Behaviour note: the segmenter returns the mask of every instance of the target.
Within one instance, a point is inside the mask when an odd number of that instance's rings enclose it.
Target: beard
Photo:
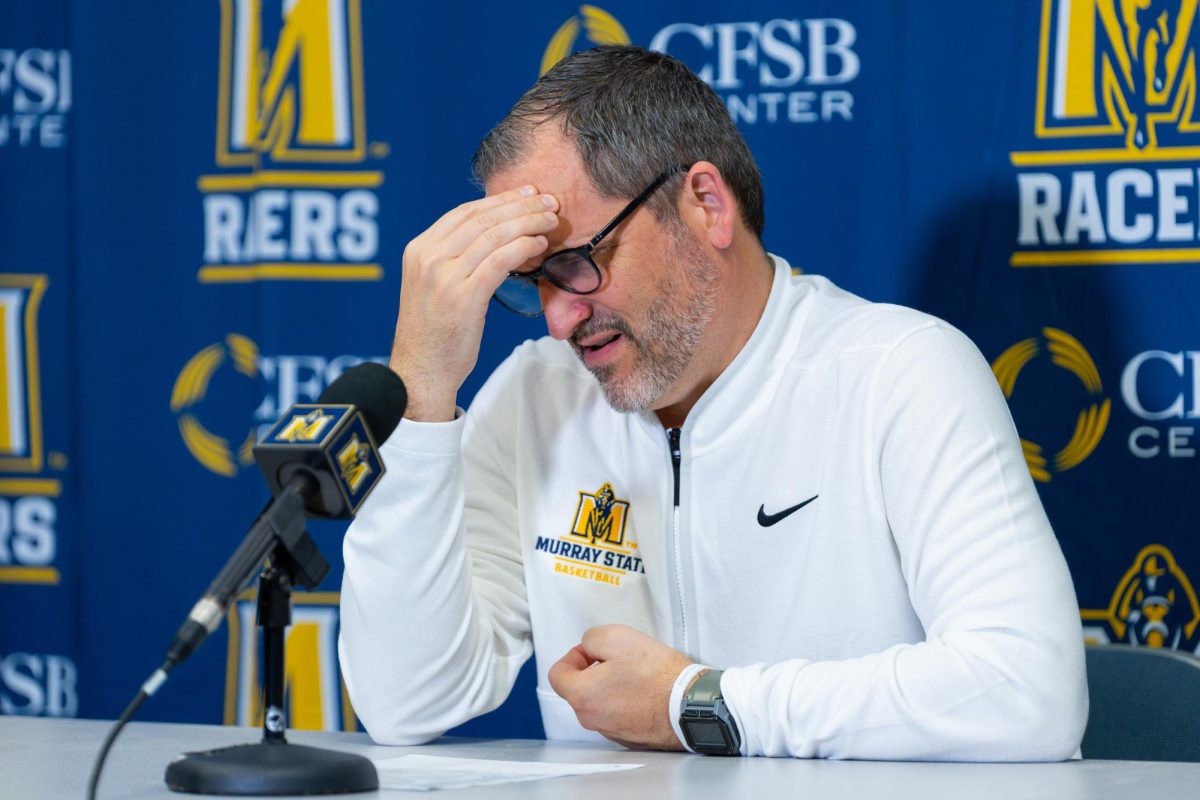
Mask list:
[[[614,314],[589,318],[571,336],[570,343],[577,356],[583,361],[583,351],[578,342],[597,333],[608,332],[621,334],[634,353],[633,363],[627,374],[619,375],[615,364],[590,368],[610,406],[620,413],[634,413],[649,409],[668,392],[691,362],[715,312],[718,277],[717,267],[703,252],[690,232],[680,224],[670,228],[672,264],[664,265],[655,288],[656,298],[646,309],[642,317],[633,324]]]

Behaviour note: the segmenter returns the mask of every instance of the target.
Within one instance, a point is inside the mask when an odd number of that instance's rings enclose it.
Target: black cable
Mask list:
[[[137,695],[124,711],[110,730],[102,745],[90,777],[87,792],[87,800],[95,800],[98,783],[104,763],[111,747],[120,731],[136,712],[145,700],[153,694],[165,682],[167,673],[174,665],[173,661],[168,660],[143,684]]]

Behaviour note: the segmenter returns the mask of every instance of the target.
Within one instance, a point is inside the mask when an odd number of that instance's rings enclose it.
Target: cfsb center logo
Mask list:
[[[72,105],[71,56],[68,50],[33,48],[22,50],[0,48],[0,147],[59,149],[65,146],[68,114]]]
[[[1086,407],[1079,410],[1072,435],[1062,448],[1056,451],[1051,462],[1046,456],[1042,445],[1023,435],[1020,440],[1024,456],[1032,477],[1039,482],[1050,483],[1053,472],[1062,472],[1078,466],[1094,452],[1108,427],[1112,401],[1105,395],[1099,372],[1091,356],[1078,339],[1066,332],[1052,327],[1044,327],[1041,337],[1031,337],[1015,343],[998,356],[992,364],[993,372],[1006,399],[1012,401],[1019,375],[1025,367],[1043,352],[1049,353],[1052,364],[1075,376],[1082,385],[1088,399]]]
[[[278,355],[261,353],[258,344],[244,335],[230,332],[223,340],[203,347],[186,362],[173,385],[170,402],[184,445],[196,461],[211,472],[230,478],[236,477],[241,470],[254,464],[253,446],[269,430],[284,410],[298,403],[316,402],[324,389],[347,369],[368,360],[386,364],[385,356],[364,357],[346,354],[330,358],[319,355]],[[256,408],[240,410],[232,399],[247,390],[260,395]]]
[[[1070,333],[1053,327],[1044,327],[1041,335],[1020,340],[1004,350],[990,365],[1003,393],[1011,405],[1018,392],[1018,378],[1044,354],[1049,355],[1051,364],[1073,376],[1081,387],[1074,396],[1078,404],[1073,431],[1067,439],[1067,418],[1059,417],[1053,424],[1066,442],[1049,457],[1043,445],[1026,432],[1027,424],[1049,419],[1062,405],[1073,401],[1044,383],[1046,374],[1024,379],[1021,393],[1036,392],[1034,408],[1012,409],[1021,433],[1021,446],[1033,479],[1043,483],[1051,482],[1053,475],[1078,467],[1095,452],[1112,423],[1113,401],[1104,387],[1100,370],[1084,345]],[[1194,420],[1200,419],[1200,351],[1147,350],[1135,353],[1121,368],[1116,391],[1127,414],[1139,423],[1123,434],[1129,454],[1139,459],[1195,459],[1198,452]]]
[[[1199,261],[1200,183],[1195,161],[1200,157],[1200,113],[1197,109],[1196,0],[1043,0],[1039,46],[1035,134],[1040,149],[1009,155],[1018,172],[1019,232],[1011,266],[1030,267],[1120,264],[1185,263]]]
[[[381,279],[377,190],[384,181],[383,172],[366,168],[366,161],[387,156],[387,144],[367,142],[360,0],[220,0],[220,53],[215,164],[222,172],[199,177],[198,188],[203,195],[204,249],[198,280],[203,283],[291,280],[373,281]]]
[[[651,37],[647,49],[668,53],[685,62],[720,95],[737,125],[788,123],[798,124],[853,120],[855,98],[848,85],[860,74],[861,62],[855,48],[857,29],[848,20],[832,18],[778,19],[705,23],[679,22],[666,24]],[[558,61],[581,49],[608,44],[628,44],[632,41],[622,24],[610,13],[593,5],[581,5],[578,12],[560,25],[550,39],[542,57],[540,73],[545,75]]]

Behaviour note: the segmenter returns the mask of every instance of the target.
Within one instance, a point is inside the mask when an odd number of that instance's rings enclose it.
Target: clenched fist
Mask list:
[[[550,668],[548,679],[552,688],[572,706],[581,725],[627,747],[670,750],[684,750],[672,726],[668,704],[674,682],[683,669],[693,663],[686,655],[628,626],[615,624],[593,627],[585,632],[582,641]]]

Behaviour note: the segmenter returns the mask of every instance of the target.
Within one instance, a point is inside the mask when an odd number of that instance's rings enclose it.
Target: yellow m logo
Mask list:
[[[367,459],[368,449],[355,434],[337,455],[337,461],[343,480],[349,488],[352,494],[357,494],[363,482],[373,471]]]
[[[592,543],[603,543],[619,547],[624,544],[624,535],[629,502],[617,498],[611,484],[606,483],[594,494],[579,492],[579,502],[571,531],[572,536],[586,540]]]
[[[1125,147],[1142,151],[1160,146],[1158,131],[1171,125],[1180,133],[1200,132],[1200,120],[1195,119],[1196,75],[1195,25],[1197,12],[1197,0],[1044,0],[1039,55],[1039,93],[1036,130],[1038,137],[1067,136],[1123,136]]]
[[[276,437],[277,440],[292,442],[300,441],[305,442],[313,442],[321,439],[328,424],[335,418],[331,415],[324,414],[320,409],[316,409],[304,415],[295,415],[280,432]]]
[[[47,284],[46,276],[5,274],[0,276],[0,470],[29,472],[40,470],[42,466],[41,411],[37,338],[37,312]]]
[[[292,623],[287,630],[285,642],[285,709],[288,728],[300,730],[356,730],[356,718],[340,676],[337,657],[338,593],[301,593],[293,597]],[[256,594],[247,590],[229,611],[228,620],[230,635],[227,668],[226,700],[224,718],[225,724],[262,726],[264,713],[258,655],[260,651],[258,629],[255,625]]]
[[[262,0],[221,0],[221,36],[217,163],[223,166],[258,166],[264,157],[276,162],[350,162],[363,160],[365,131],[360,0],[266,0],[267,14]]]

